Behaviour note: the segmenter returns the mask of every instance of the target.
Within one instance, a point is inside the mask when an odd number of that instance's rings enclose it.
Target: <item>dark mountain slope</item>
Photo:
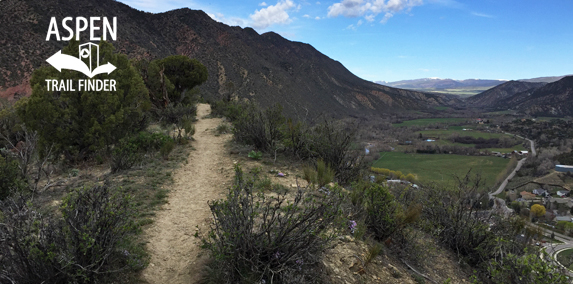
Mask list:
[[[532,83],[517,81],[510,81],[487,90],[481,93],[466,99],[467,105],[473,107],[491,107],[497,105],[500,101],[504,99],[512,96],[518,93],[537,88],[541,87],[545,85],[545,83]]]
[[[254,99],[263,105],[269,105],[277,102],[282,104],[288,113],[304,115],[308,113],[326,112],[342,116],[408,110],[418,110],[439,105],[452,105],[458,102],[457,98],[447,95],[422,93],[397,89],[380,85],[360,79],[347,70],[342,64],[329,58],[307,44],[289,41],[272,32],[260,35],[251,28],[230,27],[215,21],[202,11],[181,9],[159,14],[151,14],[135,10],[121,3],[110,0],[95,1],[49,0],[45,1],[31,0],[20,1],[8,0],[0,4],[0,45],[6,47],[0,55],[0,95],[7,97],[17,94],[25,95],[30,93],[27,81],[33,69],[45,63],[46,59],[64,46],[65,42],[45,41],[50,17],[54,16],[60,21],[66,16],[95,16],[118,17],[118,40],[113,43],[117,50],[126,53],[133,58],[155,58],[175,54],[181,54],[196,58],[208,67],[209,79],[200,89],[207,98],[221,98],[229,95],[239,98]]]
[[[513,96],[500,101],[497,105],[497,109],[514,109],[527,114],[539,116],[569,116],[573,115],[573,76],[568,76],[556,82],[548,84],[539,88],[519,93]]]

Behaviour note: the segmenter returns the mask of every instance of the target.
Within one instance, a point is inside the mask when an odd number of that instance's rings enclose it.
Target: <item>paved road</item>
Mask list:
[[[535,142],[532,140],[526,138],[530,143],[531,150],[531,154],[534,158],[536,155]]]
[[[523,137],[518,135],[505,132],[504,133],[508,135],[512,135],[519,138],[527,140],[530,142],[531,151],[531,155],[534,156],[536,156],[536,153],[535,144],[533,140]]]
[[[491,193],[489,193],[490,199],[495,195],[502,193],[509,181],[511,179],[515,176],[516,172],[520,169],[527,158],[523,158],[517,163],[516,167],[513,172],[509,175],[495,192]]]
[[[564,269],[564,270],[569,276],[573,277],[573,273],[558,262],[556,260],[557,255],[564,250],[573,248],[573,238],[554,232],[554,238],[564,243],[558,244],[547,243],[544,245],[546,252],[552,257],[549,261],[558,265]],[[493,196],[503,192],[510,179],[514,177],[516,173],[527,159],[527,157],[519,161],[513,172],[509,175],[495,192],[489,193],[490,199],[494,197],[494,210],[497,210],[506,215],[514,210],[507,207],[504,200]],[[535,142],[533,140],[522,137],[518,135],[515,135],[516,137],[528,140],[530,143],[531,150],[530,154],[531,158],[536,156]],[[549,230],[530,223],[531,226],[541,229],[546,236],[550,237],[553,232]],[[509,132],[505,134],[512,135]]]
[[[562,267],[569,276],[573,277],[573,273],[558,262],[556,261],[556,257],[561,251],[573,248],[573,238],[554,232],[554,238],[564,243],[558,244],[546,243],[544,246],[547,252],[551,257],[550,261]],[[506,187],[510,179],[514,177],[517,171],[521,168],[527,157],[520,160],[513,172],[509,175],[495,192],[489,194],[490,199],[494,199],[494,204],[493,209],[498,211],[502,214],[506,216],[514,210],[508,208],[503,199],[495,197],[495,195],[500,194]],[[530,157],[535,157],[536,153],[535,144],[533,140],[516,135],[514,136],[530,141],[531,150]],[[550,237],[553,231],[538,226],[534,224],[529,224],[532,226],[541,229],[546,236]],[[509,133],[505,133],[509,135],[514,135]]]

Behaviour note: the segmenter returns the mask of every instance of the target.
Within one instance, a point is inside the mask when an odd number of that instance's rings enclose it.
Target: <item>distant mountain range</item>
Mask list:
[[[405,80],[393,82],[378,81],[374,82],[386,86],[428,92],[435,92],[452,94],[467,98],[508,82],[508,80],[488,79],[474,79],[458,80],[434,78],[421,78],[423,79]],[[521,79],[516,81],[532,83],[549,83],[557,81],[566,76],[553,76],[551,77],[543,77],[528,79]]]
[[[462,102],[456,97],[448,95],[405,90],[376,84],[359,78],[346,69],[342,64],[324,55],[308,44],[290,41],[273,32],[261,34],[250,28],[231,27],[215,21],[202,11],[182,9],[156,14],[139,11],[119,2],[111,0],[89,0],[83,1],[61,0],[4,0],[0,6],[0,44],[3,48],[0,54],[0,96],[10,98],[29,95],[31,91],[29,84],[30,75],[35,68],[47,64],[45,60],[63,47],[65,42],[45,40],[51,16],[60,20],[69,16],[92,16],[118,17],[118,40],[112,42],[116,49],[132,58],[161,58],[169,55],[180,54],[195,58],[205,65],[209,72],[209,80],[199,88],[205,99],[215,99],[230,96],[240,99],[254,100],[264,106],[281,103],[287,113],[302,116],[323,113],[339,116],[354,115],[367,115],[408,110],[422,110],[440,106],[452,106]]]
[[[392,82],[380,81],[375,81],[375,83],[387,86],[406,89],[452,89],[464,87],[486,87],[491,88],[509,81],[508,80],[494,79],[471,79],[459,80],[435,78],[420,78],[422,79],[404,80]],[[569,75],[562,76],[554,76],[542,77],[527,79],[520,79],[516,81],[535,83],[549,83],[557,81]]]
[[[465,87],[475,87],[490,88],[501,84],[508,81],[506,80],[500,80],[478,79],[455,80],[451,79],[429,78],[421,78],[423,79],[405,80],[393,82],[376,81],[375,83],[398,88],[411,89],[434,89],[438,90],[449,89],[453,89]]]

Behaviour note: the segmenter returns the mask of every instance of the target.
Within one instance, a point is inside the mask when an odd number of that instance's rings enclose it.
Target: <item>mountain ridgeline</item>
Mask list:
[[[510,81],[469,98],[466,101],[466,105],[474,107],[483,108],[494,110],[515,110],[521,113],[537,116],[569,116],[573,115],[573,82],[573,76],[568,76],[552,83],[532,83],[520,81]]]
[[[457,80],[450,79],[429,78],[421,78],[423,79],[405,80],[393,82],[387,82],[377,81],[376,83],[392,87],[408,89],[433,89],[440,90],[460,88],[469,87],[484,87],[489,88],[494,87],[503,83],[507,81],[501,80],[475,79]]]
[[[518,93],[523,92],[541,87],[545,85],[545,83],[531,83],[519,81],[509,81],[507,82],[487,90],[481,93],[474,96],[468,98],[466,101],[470,106],[475,107],[492,107],[497,105],[502,100],[512,96]]]
[[[231,27],[213,20],[204,12],[185,8],[158,14],[152,14],[136,10],[122,3],[110,0],[88,0],[79,2],[70,0],[6,0],[0,6],[0,44],[5,48],[0,55],[0,96],[10,98],[25,96],[30,94],[29,78],[34,69],[45,64],[45,60],[63,47],[67,42],[49,41],[45,40],[51,16],[60,20],[68,16],[84,16],[117,17],[118,27],[117,41],[112,42],[118,52],[126,53],[130,58],[154,59],[176,54],[185,55],[198,60],[208,68],[209,78],[200,88],[201,94],[208,99],[230,98],[255,100],[264,107],[278,103],[282,104],[288,114],[302,116],[325,113],[337,116],[377,114],[407,110],[421,110],[442,105],[454,105],[460,102],[455,96],[418,92],[383,86],[360,79],[349,71],[340,63],[324,55],[308,44],[290,41],[273,32],[259,34],[251,28]]]
[[[555,82],[547,84],[541,87],[516,94],[503,100],[499,101],[496,107],[500,109],[508,108],[517,110],[522,113],[538,116],[553,116],[560,117],[573,115],[573,76],[569,76]]]

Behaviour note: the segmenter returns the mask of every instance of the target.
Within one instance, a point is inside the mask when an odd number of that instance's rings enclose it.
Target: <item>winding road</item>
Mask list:
[[[564,269],[569,276],[573,277],[573,272],[569,270],[557,261],[557,255],[561,252],[568,249],[573,249],[573,238],[541,227],[531,223],[530,226],[541,229],[546,236],[550,236],[553,232],[555,239],[561,242],[560,244],[548,243],[543,245],[546,251],[551,257],[550,261]],[[501,193],[502,193],[507,185],[510,179],[514,177],[527,159],[527,157],[520,160],[513,172],[509,175],[495,192],[489,193],[489,198],[495,200],[493,209],[500,211],[506,215],[514,211],[506,206],[505,200],[494,196]],[[529,141],[531,149],[530,156],[533,157],[537,155],[534,141],[530,139],[522,137],[518,135],[513,136],[524,139]],[[504,134],[513,135],[509,133]]]

